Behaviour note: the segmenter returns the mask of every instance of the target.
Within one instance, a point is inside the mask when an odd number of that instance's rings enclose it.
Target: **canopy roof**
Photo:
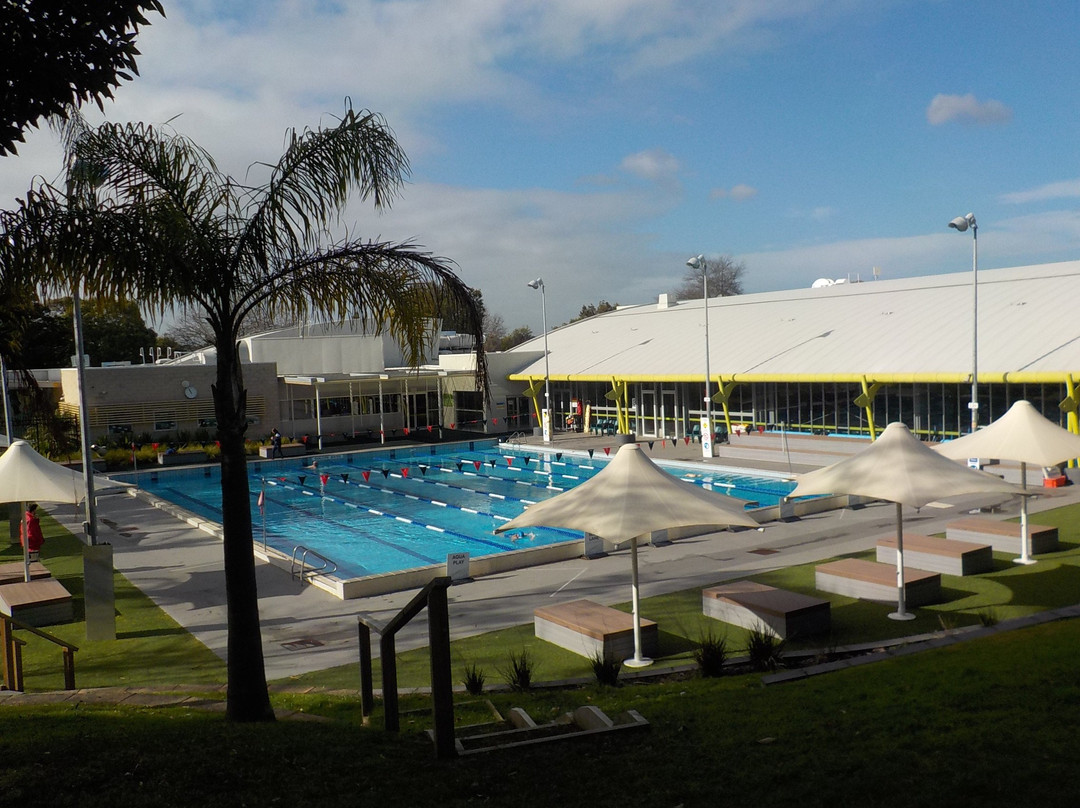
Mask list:
[[[944,457],[959,459],[972,457],[1004,459],[1041,466],[1051,466],[1080,456],[1080,437],[1054,424],[1038,412],[1028,401],[1019,400],[1001,417],[976,432],[938,446],[936,451]]]
[[[85,496],[85,486],[82,474],[48,460],[35,451],[31,445],[24,440],[13,441],[0,458],[0,502],[37,502],[79,503]]]

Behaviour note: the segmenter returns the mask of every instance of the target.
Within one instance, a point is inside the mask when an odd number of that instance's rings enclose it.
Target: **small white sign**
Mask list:
[[[469,564],[470,556],[468,552],[458,552],[447,554],[447,576],[451,578],[452,582],[467,580],[469,577]]]
[[[584,556],[587,558],[596,558],[606,555],[602,538],[594,534],[584,532]]]
[[[980,459],[976,457],[977,458],[968,458],[968,468],[975,470],[980,470],[981,468]]]
[[[710,458],[714,456],[713,449],[713,443],[712,424],[710,418],[706,415],[702,415],[700,421],[701,443],[703,457]]]
[[[542,410],[542,432],[543,440],[546,444],[551,442],[551,424],[550,411],[546,408]]]

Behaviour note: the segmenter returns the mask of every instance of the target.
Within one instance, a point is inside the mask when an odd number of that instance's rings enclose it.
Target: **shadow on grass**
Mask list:
[[[692,651],[697,647],[698,643],[685,636],[667,631],[658,631],[658,652],[660,657],[670,657],[688,653]]]
[[[174,628],[165,628],[123,632],[117,632],[116,640],[179,635],[185,635],[188,631],[178,626]]]
[[[1023,573],[997,578],[996,582],[1011,590],[1012,596],[1007,605],[1020,606],[1034,606],[1042,608],[1054,608],[1077,602],[1077,594],[1080,590],[1080,568],[1071,564],[1053,564],[1053,562],[1040,562],[1044,567],[1025,568]]]

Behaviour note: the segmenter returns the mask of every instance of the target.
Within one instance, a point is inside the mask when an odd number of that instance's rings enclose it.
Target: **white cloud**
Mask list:
[[[1001,102],[996,100],[979,101],[973,94],[959,95],[938,94],[932,100],[926,111],[927,120],[931,125],[936,126],[955,121],[970,124],[996,124],[1009,122],[1012,115],[1011,109]]]
[[[680,168],[679,160],[663,149],[656,148],[629,155],[623,159],[620,166],[622,170],[641,179],[662,184],[675,182]]]
[[[713,189],[710,193],[710,199],[730,198],[735,201],[739,202],[748,200],[756,197],[758,193],[758,189],[745,184],[736,184],[731,189],[719,188]]]
[[[1001,202],[1011,204],[1019,204],[1056,199],[1080,197],[1080,178],[1067,180],[1051,183],[1035,188],[1023,191],[1009,193],[998,196]]]

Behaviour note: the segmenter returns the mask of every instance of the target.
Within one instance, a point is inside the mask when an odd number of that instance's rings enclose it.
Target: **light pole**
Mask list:
[[[969,213],[965,216],[957,217],[950,222],[948,226],[962,233],[970,228],[973,235],[973,274],[972,279],[973,301],[973,331],[971,397],[969,405],[971,416],[971,434],[975,433],[978,423],[978,298],[977,275],[978,267],[977,226],[976,219],[973,213]]]
[[[703,457],[713,457],[713,436],[711,410],[711,392],[710,371],[708,295],[707,264],[702,254],[686,260],[686,265],[693,269],[701,270],[703,282],[703,297],[705,332],[705,376],[704,415],[701,421],[701,444]]]
[[[546,317],[546,289],[542,276],[526,284],[531,288],[541,290],[542,300],[545,376],[545,407],[541,414],[543,437],[544,443],[551,443],[552,437],[550,386],[549,353],[548,348],[548,331]]]

